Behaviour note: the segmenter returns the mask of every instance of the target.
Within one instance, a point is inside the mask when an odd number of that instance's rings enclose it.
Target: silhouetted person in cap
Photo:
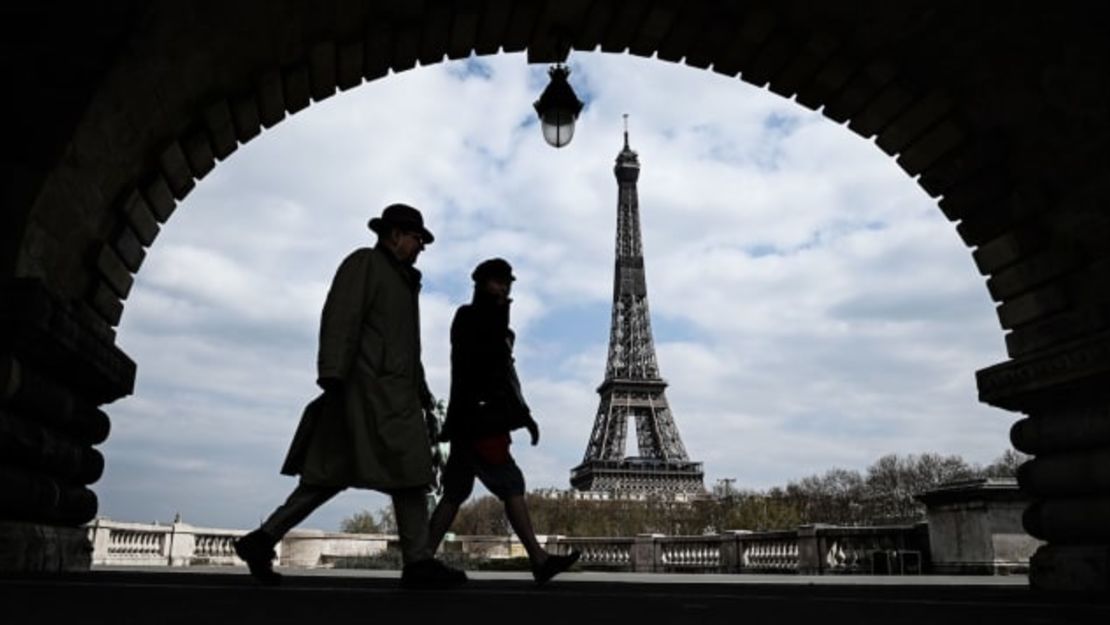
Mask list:
[[[429,545],[434,553],[463,503],[472,491],[475,478],[479,478],[489,491],[503,501],[509,521],[528,553],[535,580],[542,584],[571,566],[579,557],[578,551],[565,555],[550,555],[538,544],[524,499],[525,487],[522,473],[509,452],[511,430],[526,428],[534,446],[539,442],[539,429],[523,397],[512,354],[515,335],[509,326],[510,291],[514,278],[510,264],[499,257],[481,262],[472,274],[474,289],[472,302],[457,309],[451,328],[451,392],[442,437],[451,442],[451,451],[442,476],[443,496],[432,515],[429,533]]]
[[[324,392],[306,407],[281,473],[300,476],[300,482],[290,496],[257,529],[236,542],[235,549],[257,579],[271,586],[280,582],[280,575],[272,570],[273,547],[289,530],[346,487],[373,489],[391,494],[403,558],[402,585],[416,587],[443,587],[466,581],[466,575],[435,560],[428,542],[427,487],[434,480],[427,418],[432,418],[433,398],[426,384],[421,355],[418,303],[421,275],[413,266],[422,249],[434,240],[419,211],[405,204],[392,204],[367,224],[378,236],[376,247],[357,249],[342,262],[332,282],[321,316],[317,382]]]

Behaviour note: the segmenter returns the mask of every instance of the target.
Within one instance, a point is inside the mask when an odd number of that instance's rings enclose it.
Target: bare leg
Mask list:
[[[525,501],[524,496],[516,495],[504,500],[506,514],[514,531],[527,551],[529,558],[534,568],[540,566],[547,560],[548,554],[540,546],[535,535]]]
[[[438,549],[440,544],[458,512],[459,507],[457,504],[450,502],[445,498],[441,498],[432,514],[429,527],[428,538],[428,547],[430,552],[434,554]]]

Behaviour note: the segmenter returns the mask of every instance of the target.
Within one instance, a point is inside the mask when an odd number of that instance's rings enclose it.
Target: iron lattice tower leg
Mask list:
[[[652,335],[644,269],[637,187],[640,166],[637,154],[630,149],[626,127],[623,148],[617,157],[614,172],[618,182],[616,249],[610,338],[604,382],[598,388],[600,400],[593,428],[582,463],[572,470],[571,483],[576,489],[610,491],[620,494],[676,496],[696,496],[704,494],[702,464],[689,460],[665,395],[666,382],[660,376]],[[627,427],[630,422],[635,424],[638,455],[626,456]]]

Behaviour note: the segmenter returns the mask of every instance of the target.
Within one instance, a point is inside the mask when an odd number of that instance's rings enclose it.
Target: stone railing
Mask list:
[[[796,530],[761,532],[733,531],[718,535],[686,536],[641,535],[634,538],[572,538],[553,536],[548,538],[547,549],[562,554],[576,548],[582,552],[581,565],[586,568],[644,572],[835,574],[888,574],[923,573],[929,551],[925,526],[843,527],[819,526],[802,526]]]
[[[630,538],[614,538],[543,536],[540,541],[552,553],[582,552],[581,567],[598,570],[645,572],[829,574],[888,574],[923,573],[929,551],[926,526],[846,527],[816,525],[785,531],[758,532],[738,531],[702,536],[666,536],[651,533]],[[243,565],[234,554],[233,542],[247,531],[197,527],[179,522],[168,525],[127,523],[98,519],[88,526],[94,565],[188,566],[193,565]],[[377,555],[398,542],[394,535],[328,533],[316,530],[293,530],[276,547],[276,563],[286,566],[309,568],[329,567],[344,559]],[[523,548],[513,536],[459,536],[444,543],[443,550],[469,558],[488,559],[526,557]]]
[[[179,522],[168,525],[118,522],[105,519],[96,519],[86,527],[93,548],[92,565],[178,566],[203,565],[244,565],[234,553],[234,541],[248,530],[221,529],[198,527]],[[348,557],[370,556],[385,550],[390,542],[396,542],[396,536],[383,535],[330,533],[314,530],[293,530],[275,547],[276,563],[288,566],[311,568],[331,566],[336,560]]]
[[[910,526],[862,527],[809,526],[799,530],[800,539],[816,550],[816,559],[811,559],[806,565],[810,573],[918,574],[924,573],[930,552],[927,525],[923,523]]]
[[[550,552],[561,554],[566,554],[573,550],[579,550],[582,554],[580,561],[582,566],[597,569],[632,570],[633,564],[633,548],[636,540],[632,538],[574,538],[558,536],[552,536],[547,539],[546,549]]]
[[[728,572],[761,573],[793,573],[799,570],[799,546],[798,533],[794,531],[777,531],[756,533],[744,531],[734,531],[729,533],[722,539],[722,570]]]
[[[98,518],[86,526],[93,549],[92,564],[97,565],[184,566],[202,564],[234,564],[238,562],[233,549],[233,541],[247,531],[195,527],[178,521],[170,525],[127,523]],[[276,550],[280,553],[280,544]]]

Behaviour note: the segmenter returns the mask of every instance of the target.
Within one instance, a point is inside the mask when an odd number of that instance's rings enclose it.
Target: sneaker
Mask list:
[[[533,569],[533,575],[536,583],[541,585],[548,581],[558,574],[567,570],[580,558],[581,552],[577,550],[573,550],[569,554],[563,555],[549,555],[546,559],[543,564]]]
[[[249,533],[234,542],[234,548],[237,555],[246,562],[253,577],[264,585],[271,586],[280,585],[282,576],[273,570],[272,563],[276,555],[273,547],[276,542],[273,538],[259,528]]]
[[[401,577],[401,584],[403,588],[418,589],[441,589],[448,588],[462,584],[468,581],[467,575],[463,571],[453,568],[434,558],[404,564]]]

